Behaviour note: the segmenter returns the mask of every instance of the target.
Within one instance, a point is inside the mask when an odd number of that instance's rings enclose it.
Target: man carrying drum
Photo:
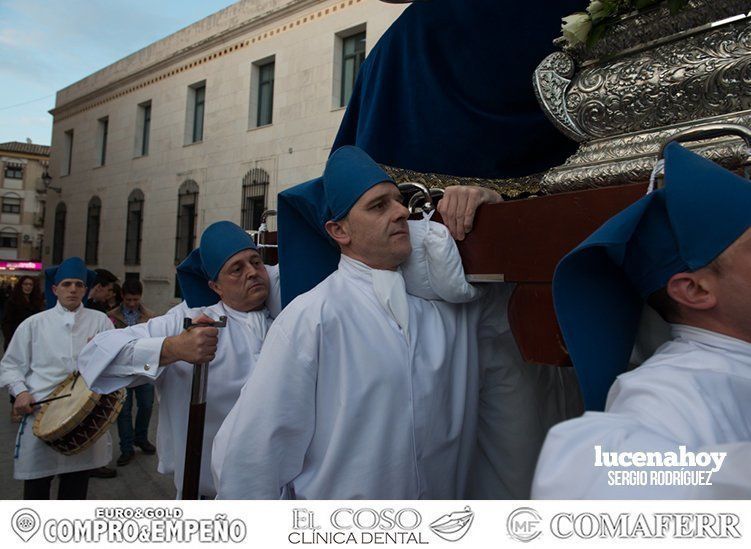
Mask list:
[[[107,432],[86,449],[73,455],[64,455],[55,451],[32,433],[32,425],[39,408],[35,403],[40,402],[75,370],[78,353],[94,335],[113,328],[111,321],[102,312],[84,308],[82,302],[95,276],[94,272],[87,269],[81,257],[70,257],[58,266],[45,269],[47,310],[32,316],[19,325],[0,364],[0,385],[7,387],[11,395],[15,396],[14,411],[24,415],[20,425],[14,451],[14,478],[24,481],[24,499],[49,499],[51,482],[55,475],[60,475],[58,499],[86,499],[90,470],[106,465],[111,459],[111,438]]]

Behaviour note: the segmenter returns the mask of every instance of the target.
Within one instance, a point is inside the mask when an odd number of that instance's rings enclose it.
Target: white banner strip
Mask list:
[[[625,546],[632,547],[749,547],[749,541],[744,539],[751,521],[751,503],[747,501],[361,501],[153,501],[2,501],[0,505],[0,538],[4,549],[27,547],[63,546],[72,544],[141,545],[145,544],[179,548],[200,547],[207,543],[225,546],[260,547],[266,549],[300,547],[402,545],[413,546],[505,548],[522,547],[568,548]]]

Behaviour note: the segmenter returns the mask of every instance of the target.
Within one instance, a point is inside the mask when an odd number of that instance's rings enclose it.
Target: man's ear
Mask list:
[[[717,298],[715,294],[712,290],[713,286],[711,279],[713,275],[706,269],[699,269],[699,271],[678,273],[672,276],[667,283],[667,293],[672,299],[688,309],[699,310],[708,310],[714,308],[717,304]]]
[[[55,296],[57,296],[57,285],[54,285],[54,283],[51,287],[52,291]]]
[[[351,238],[347,229],[343,221],[327,221],[324,227],[331,238],[338,244],[340,248],[348,246],[351,242]]]
[[[209,288],[213,291],[218,295],[219,295],[220,299],[222,298],[222,292],[220,286],[215,282],[210,280],[208,283]]]

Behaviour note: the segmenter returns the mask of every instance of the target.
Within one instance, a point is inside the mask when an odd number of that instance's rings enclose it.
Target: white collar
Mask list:
[[[675,340],[690,343],[727,357],[729,361],[742,365],[738,373],[746,377],[751,376],[751,343],[729,336],[701,328],[682,324],[671,324],[672,335]],[[716,369],[711,365],[705,365],[710,369]]]
[[[56,300],[56,303],[54,309],[57,313],[62,315],[69,314],[76,314],[84,308],[83,302],[74,310],[70,310],[62,306],[59,301]]]
[[[395,271],[374,269],[359,261],[342,254],[339,263],[339,270],[349,278],[372,290],[378,301],[385,311],[397,324],[402,330],[405,336],[409,341],[409,310],[405,282],[400,269]]]
[[[724,350],[738,352],[751,355],[751,343],[726,335],[709,330],[683,324],[671,324],[671,331],[673,338],[696,342],[707,346],[714,347]]]

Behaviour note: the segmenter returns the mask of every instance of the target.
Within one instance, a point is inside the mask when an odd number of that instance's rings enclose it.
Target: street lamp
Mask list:
[[[52,181],[52,177],[46,169],[41,177],[45,190],[53,190],[60,194],[62,190],[61,187],[55,187],[51,185]]]

